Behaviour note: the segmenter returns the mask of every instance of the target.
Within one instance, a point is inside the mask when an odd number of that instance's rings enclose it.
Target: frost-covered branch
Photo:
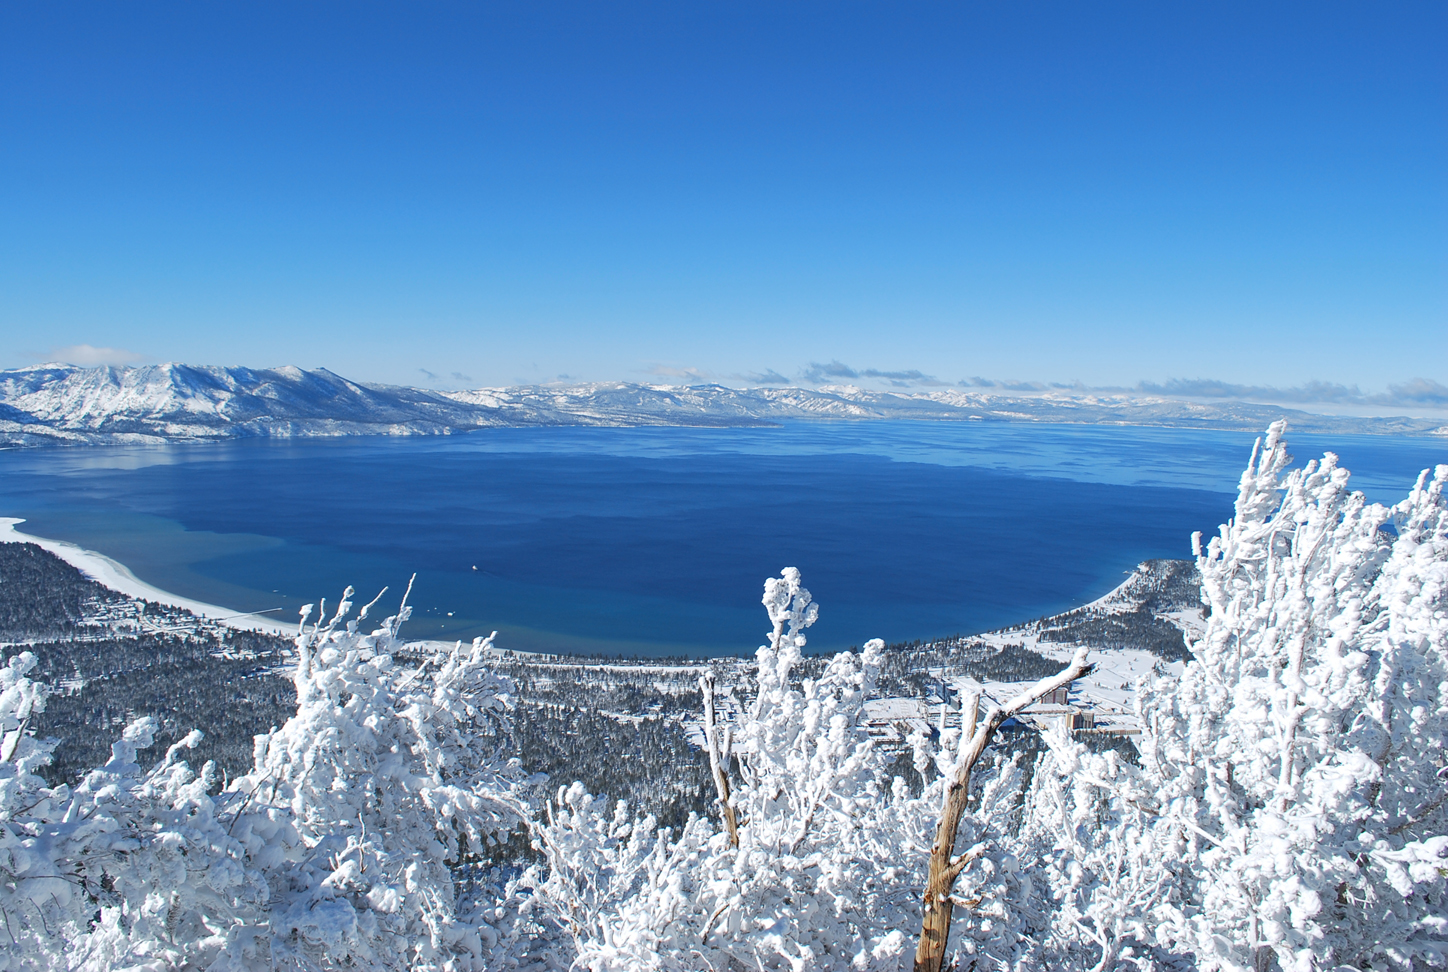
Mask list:
[[[924,895],[924,913],[914,964],[915,972],[939,972],[945,956],[954,906],[953,889],[960,874],[970,862],[981,855],[983,848],[975,847],[957,859],[954,850],[961,819],[965,813],[971,776],[981,756],[989,745],[1000,725],[1040,699],[1088,674],[1092,668],[1087,661],[1087,648],[1083,646],[1077,652],[1071,663],[1057,675],[1040,680],[1001,706],[992,706],[986,717],[963,742],[946,789],[935,840],[931,847],[929,868]]]
[[[732,751],[732,729],[717,727],[715,703],[715,681],[712,672],[701,676],[699,681],[704,707],[704,722],[703,727],[720,813],[726,829],[731,847],[738,847],[738,814],[732,801],[728,772]]]

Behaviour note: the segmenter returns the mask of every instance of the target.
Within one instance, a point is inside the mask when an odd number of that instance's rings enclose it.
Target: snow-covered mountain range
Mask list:
[[[845,385],[810,388],[733,388],[716,384],[681,386],[619,382],[521,386],[448,392],[350,381],[325,369],[217,367],[171,364],[126,368],[48,364],[0,372],[0,446],[209,440],[244,437],[447,434],[488,427],[559,425],[626,426],[661,425],[707,427],[771,425],[786,420],[883,420],[892,419],[1097,424],[1254,430],[1285,416],[1297,430],[1390,434],[1448,434],[1441,420],[1319,415],[1275,406],[1234,402],[1201,403],[1153,396],[1084,394],[1008,395],[973,390],[879,391]]]

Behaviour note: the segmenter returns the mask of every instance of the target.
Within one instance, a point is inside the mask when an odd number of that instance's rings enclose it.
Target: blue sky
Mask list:
[[[1358,385],[1368,394],[1417,377],[1448,383],[1448,56],[1448,8],[1440,3],[597,4],[286,3],[7,4],[0,13],[0,366],[54,358],[326,367],[358,379],[455,386],[559,379],[825,379],[834,364],[868,382],[985,378],[1114,385],[1199,378],[1246,386]]]

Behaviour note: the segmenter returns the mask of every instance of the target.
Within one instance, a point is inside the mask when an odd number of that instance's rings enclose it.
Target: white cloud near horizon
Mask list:
[[[46,361],[56,361],[79,366],[88,367],[107,365],[122,366],[140,364],[152,360],[149,356],[126,349],[109,347],[97,347],[87,344],[79,344],[65,347],[53,348],[44,355],[31,356]]]
[[[705,381],[714,379],[715,375],[711,372],[692,367],[683,367],[661,364],[655,364],[643,369],[643,373],[653,376],[660,377],[692,379],[698,381]]]
[[[951,384],[915,369],[890,371],[873,368],[857,370],[837,360],[833,360],[827,364],[812,362],[801,374],[802,379],[813,384],[822,384],[841,379],[849,380],[872,379],[886,382],[892,387],[946,387]]]
[[[1169,379],[1163,382],[1142,381],[1132,386],[1091,386],[1079,381],[1069,383],[991,379],[975,376],[954,382],[944,381],[916,369],[894,370],[855,368],[833,358],[827,365],[813,360],[791,380],[773,370],[730,377],[760,385],[804,383],[818,385],[844,381],[873,382],[894,388],[955,386],[986,391],[1038,394],[1055,392],[1157,395],[1170,398],[1198,398],[1247,401],[1292,405],[1368,406],[1426,409],[1448,409],[1448,385],[1423,376],[1387,386],[1383,392],[1365,393],[1358,386],[1314,380],[1298,386],[1286,387],[1234,383],[1211,379]]]
[[[1162,384],[1142,382],[1132,390],[1164,396],[1244,400],[1260,400],[1289,404],[1380,405],[1404,407],[1448,408],[1448,386],[1428,378],[1416,377],[1406,382],[1389,385],[1384,393],[1364,394],[1356,385],[1348,386],[1331,382],[1312,381],[1300,386],[1287,388],[1236,384],[1204,379],[1171,379]]]

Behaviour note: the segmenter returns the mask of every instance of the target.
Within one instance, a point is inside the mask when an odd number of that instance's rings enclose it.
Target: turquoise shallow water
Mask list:
[[[1213,531],[1226,517],[1253,435],[1122,427],[893,423],[790,424],[777,429],[498,429],[451,437],[268,441],[118,449],[0,452],[0,515],[27,517],[25,530],[100,550],[164,590],[245,610],[283,609],[272,616],[293,618],[298,604],[336,595],[349,582],[368,595],[388,585],[390,605],[415,570],[415,637],[468,637],[499,628],[501,644],[512,648],[638,654],[750,652],[768,627],[758,601],[763,578],[787,565],[799,566],[822,608],[811,647],[840,648],[873,637],[900,640],[982,630],[1068,608],[1102,594],[1141,558],[1188,555],[1191,530]],[[1390,502],[1404,494],[1421,467],[1448,460],[1448,443],[1431,439],[1295,436],[1294,452],[1305,458],[1332,448],[1372,499]]]

